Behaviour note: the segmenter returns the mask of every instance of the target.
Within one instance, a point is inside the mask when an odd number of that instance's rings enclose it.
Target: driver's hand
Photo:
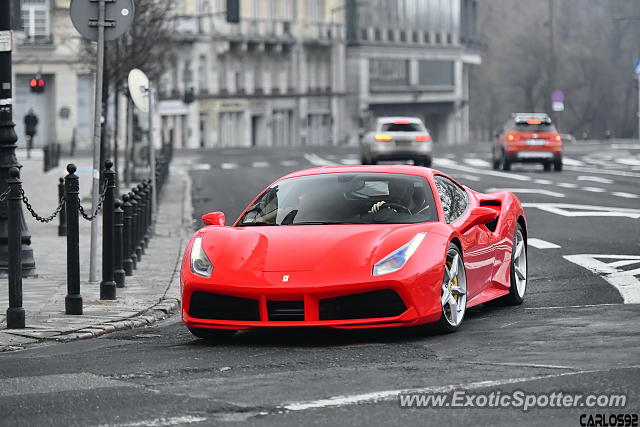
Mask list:
[[[368,213],[373,214],[379,212],[379,211],[385,203],[385,201],[381,201],[376,203],[375,203],[368,212]]]

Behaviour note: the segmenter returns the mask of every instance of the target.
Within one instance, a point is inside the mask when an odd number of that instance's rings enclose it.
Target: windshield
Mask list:
[[[381,127],[381,131],[392,132],[424,132],[423,128],[420,124],[416,123],[384,123]]]
[[[555,133],[557,132],[555,126],[552,124],[537,124],[517,123],[514,130],[521,132],[546,132]]]
[[[292,178],[281,181],[267,189],[239,220],[236,226],[268,226],[318,224],[375,224],[379,223],[398,224],[407,224],[432,221],[437,220],[433,195],[426,179],[408,175],[376,173],[361,174],[355,173],[335,173]]]

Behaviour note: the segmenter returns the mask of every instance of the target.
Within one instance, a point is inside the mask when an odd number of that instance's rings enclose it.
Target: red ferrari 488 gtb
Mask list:
[[[363,328],[411,326],[435,322],[443,331],[454,331],[461,325],[467,308],[496,299],[506,304],[522,304],[527,284],[527,231],[524,213],[517,196],[506,192],[482,194],[460,185],[446,175],[428,168],[404,165],[322,167],[292,173],[274,182],[252,201],[232,226],[225,225],[224,213],[214,212],[203,216],[204,227],[197,231],[187,244],[181,268],[182,320],[194,335],[203,338],[228,336],[241,329],[268,327],[308,327]]]

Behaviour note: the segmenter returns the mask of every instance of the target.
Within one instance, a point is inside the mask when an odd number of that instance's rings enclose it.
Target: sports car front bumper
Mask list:
[[[429,286],[414,276],[413,280],[401,281],[381,280],[377,282],[318,286],[310,285],[295,286],[279,285],[245,286],[213,284],[205,279],[188,280],[183,286],[182,299],[182,320],[189,327],[199,328],[240,329],[267,327],[320,327],[343,328],[370,328],[408,326],[439,320],[441,312],[439,285]]]

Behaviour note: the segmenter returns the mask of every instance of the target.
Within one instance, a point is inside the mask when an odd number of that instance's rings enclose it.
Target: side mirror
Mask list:
[[[206,214],[202,216],[202,221],[205,226],[213,225],[214,226],[225,226],[225,214],[222,212],[212,212]]]
[[[498,211],[492,208],[486,207],[475,207],[471,212],[468,218],[465,222],[461,227],[459,231],[464,234],[472,228],[479,225],[488,223],[493,221],[498,218]]]

